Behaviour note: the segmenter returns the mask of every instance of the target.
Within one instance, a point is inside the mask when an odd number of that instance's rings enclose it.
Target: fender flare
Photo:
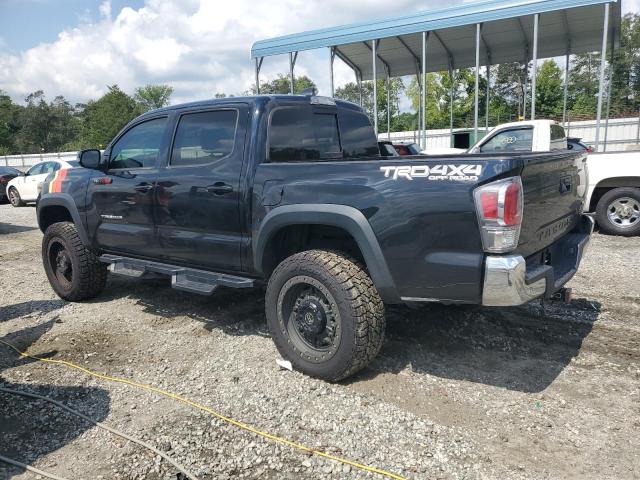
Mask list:
[[[297,204],[277,207],[269,212],[262,221],[253,239],[253,256],[255,270],[264,276],[263,263],[266,246],[276,232],[282,228],[290,225],[311,224],[332,226],[341,228],[347,232],[353,237],[361,251],[368,270],[373,282],[381,297],[385,303],[402,303],[386,261],[374,232],[366,217],[357,209],[349,206],[332,204]]]
[[[90,246],[89,238],[86,229],[76,205],[71,195],[64,193],[56,193],[50,194],[42,195],[37,206],[37,215],[38,225],[41,231],[44,233],[43,224],[43,216],[47,207],[56,206],[64,207],[69,211],[80,238],[83,244],[88,247]]]

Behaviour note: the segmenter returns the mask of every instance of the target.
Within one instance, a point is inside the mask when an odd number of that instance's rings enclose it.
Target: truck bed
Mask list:
[[[426,155],[384,158],[377,157],[346,161],[279,163],[263,163],[257,167],[254,188],[253,222],[258,223],[268,211],[279,206],[314,203],[349,205],[363,212],[373,229],[402,299],[428,299],[474,303],[481,301],[484,255],[472,192],[476,187],[500,179],[521,175],[524,189],[524,218],[517,252],[526,257],[544,249],[575,227],[581,213],[583,177],[583,157],[576,153],[564,151],[557,153],[533,153],[502,155],[474,154],[435,156]],[[569,190],[561,192],[561,182],[568,184]]]

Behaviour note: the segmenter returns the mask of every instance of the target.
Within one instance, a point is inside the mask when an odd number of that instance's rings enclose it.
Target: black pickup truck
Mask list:
[[[218,287],[249,288],[266,282],[266,315],[269,329],[280,353],[304,373],[336,382],[363,368],[381,350],[385,328],[384,304],[428,302],[498,306],[517,305],[556,293],[575,273],[594,224],[581,213],[586,184],[585,155],[571,151],[478,155],[381,157],[369,119],[357,105],[325,97],[288,95],[238,98],[184,104],[149,112],[129,123],[103,151],[85,150],[78,155],[83,168],[59,171],[44,184],[37,211],[39,225],[44,234],[42,253],[45,270],[53,289],[61,298],[76,302],[97,295],[106,285],[107,271],[137,277],[147,274],[167,274],[174,288],[209,295]]]

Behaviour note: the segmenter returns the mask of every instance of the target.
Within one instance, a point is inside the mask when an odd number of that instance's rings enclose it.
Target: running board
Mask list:
[[[170,276],[172,288],[208,296],[213,293],[219,285],[234,288],[249,288],[254,286],[254,279],[231,275],[181,267],[173,265],[113,255],[106,254],[99,257],[101,262],[109,264],[109,270],[113,273],[138,278],[148,273],[155,273]]]

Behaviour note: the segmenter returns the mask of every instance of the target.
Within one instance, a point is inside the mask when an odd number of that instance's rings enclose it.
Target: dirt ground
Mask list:
[[[380,355],[365,371],[343,383],[331,385],[276,366],[277,352],[266,331],[262,289],[245,291],[221,290],[209,298],[171,290],[167,281],[155,279],[139,281],[111,276],[106,291],[91,302],[72,304],[59,300],[50,288],[40,261],[41,232],[36,228],[35,209],[0,205],[0,338],[34,355],[72,361],[86,368],[169,390],[252,426],[323,451],[414,479],[640,479],[640,238],[622,238],[595,234],[578,275],[570,282],[576,296],[570,305],[537,303],[509,309],[426,306],[418,310],[396,307],[387,308],[388,336]],[[385,478],[350,466],[304,453],[233,427],[206,413],[149,392],[89,377],[80,372],[21,358],[0,343],[0,387],[33,392],[55,398],[91,417],[149,442],[191,469],[200,478]],[[0,454],[68,479],[177,479],[176,470],[147,451],[42,402],[0,393]],[[31,473],[0,463],[0,478],[36,478]]]

